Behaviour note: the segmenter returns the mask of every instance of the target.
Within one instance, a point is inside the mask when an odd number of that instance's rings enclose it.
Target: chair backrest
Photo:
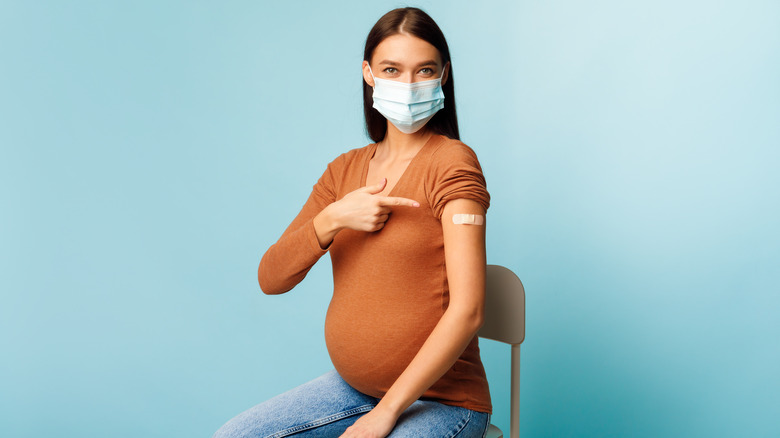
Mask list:
[[[487,265],[486,272],[486,295],[484,324],[480,330],[478,336],[514,345],[519,345],[525,340],[525,293],[523,285],[519,278],[510,270],[502,266],[496,265]]]
[[[510,415],[510,438],[519,438],[520,400],[520,345],[525,339],[525,292],[522,282],[512,271],[504,267],[496,265],[487,265],[486,272],[486,294],[484,323],[477,336],[511,344]],[[491,423],[488,435],[492,437],[503,437],[503,432]]]

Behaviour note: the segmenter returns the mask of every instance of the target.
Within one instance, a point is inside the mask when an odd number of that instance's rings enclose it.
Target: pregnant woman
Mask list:
[[[401,7],[382,16],[367,37],[362,65],[363,101],[366,126],[373,143],[347,152],[330,162],[299,214],[262,258],[258,272],[260,286],[267,295],[289,292],[327,251],[333,265],[333,296],[326,315],[325,340],[335,370],[264,402],[235,417],[216,432],[215,437],[484,437],[492,409],[486,376],[479,355],[477,333],[483,322],[485,283],[485,215],[490,199],[479,163],[473,150],[460,141],[454,95],[453,68],[447,43],[437,24],[423,10]]]

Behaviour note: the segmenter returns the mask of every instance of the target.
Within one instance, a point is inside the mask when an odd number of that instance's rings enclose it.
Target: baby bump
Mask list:
[[[325,325],[325,337],[328,350],[334,366],[342,377],[352,386],[363,393],[377,397],[381,397],[405,369],[417,353],[443,314],[440,302],[433,300],[411,303],[404,300],[383,300],[375,295],[367,294],[363,296],[354,294],[346,296],[334,296],[328,309]]]

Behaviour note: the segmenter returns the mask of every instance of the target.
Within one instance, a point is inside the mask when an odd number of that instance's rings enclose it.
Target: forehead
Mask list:
[[[433,59],[441,66],[441,58],[438,49],[426,41],[414,36],[407,34],[396,34],[384,39],[375,49],[373,53],[371,63],[378,63],[384,60],[391,60],[402,64],[415,65],[420,62]]]

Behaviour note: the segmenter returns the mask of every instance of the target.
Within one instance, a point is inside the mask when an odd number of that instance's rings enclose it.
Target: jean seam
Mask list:
[[[466,409],[467,414],[468,413],[467,417],[462,419],[456,426],[455,430],[450,432],[445,438],[453,438],[459,435],[463,431],[470,421],[472,413],[471,410]]]
[[[271,435],[268,435],[267,438],[280,438],[294,434],[299,432],[317,427],[361,413],[371,411],[375,406],[370,404],[357,407],[341,412],[286,429],[277,432]]]
[[[490,422],[492,415],[489,413],[488,413],[486,421],[485,428],[483,432],[482,438],[486,438],[488,430],[489,430],[491,424],[491,420]]]

